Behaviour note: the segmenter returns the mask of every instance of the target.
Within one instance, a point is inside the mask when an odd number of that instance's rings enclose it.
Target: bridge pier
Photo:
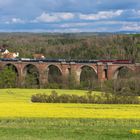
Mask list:
[[[24,87],[25,79],[25,75],[24,77],[22,73],[19,73],[18,80],[18,87]]]
[[[103,63],[97,63],[97,70],[98,80],[101,82],[105,80],[106,80],[106,76],[104,67]]]
[[[48,74],[49,70],[46,68],[46,64],[42,63],[39,64],[39,70],[38,68],[39,74],[39,87],[41,88],[45,88],[47,86],[48,82]]]
[[[24,66],[23,63],[20,62],[16,64],[15,65],[17,69],[17,73],[18,71],[17,76],[18,74],[17,86],[20,87],[24,87],[24,86],[25,73],[23,72],[24,70],[23,71]]]
[[[61,71],[62,69],[61,73],[62,71],[62,81],[64,85],[67,85],[68,84],[68,80],[70,73],[70,66],[68,64],[64,63],[61,65]]]
[[[113,79],[113,71],[112,67],[113,67],[112,63],[107,63],[107,80],[109,80]]]
[[[76,85],[80,85],[80,80],[81,68],[74,63],[71,63],[71,72],[70,72],[72,79],[73,77],[74,82]]]

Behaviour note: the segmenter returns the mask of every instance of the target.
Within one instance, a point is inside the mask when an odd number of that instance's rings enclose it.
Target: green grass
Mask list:
[[[140,118],[139,114],[140,110],[140,105],[93,105],[61,104],[39,104],[39,105],[31,103],[30,99],[32,94],[41,93],[46,93],[50,94],[53,89],[38,89],[40,90],[34,89],[0,89],[0,115],[4,113],[4,118],[0,117],[0,140],[140,140],[140,134],[133,134],[129,133],[130,130],[135,129],[140,129]],[[95,114],[98,118],[75,118],[71,117],[67,118],[50,118],[46,116],[41,118],[29,117],[28,118],[23,116],[21,117],[12,117],[6,118],[5,114],[19,113],[16,111],[23,112],[25,108],[25,115],[30,115],[31,112],[35,115],[41,111],[41,113],[47,114],[48,107],[55,112],[55,108],[63,115],[63,109],[67,108],[67,111],[75,109],[76,113],[81,110],[83,114],[85,110],[86,111],[92,111],[92,115],[94,116],[94,111],[100,113],[104,115],[108,115],[107,112],[117,115],[114,119],[110,118],[110,119],[104,118],[106,119],[100,118],[100,114]],[[55,90],[60,94],[64,93],[67,94],[85,94],[86,91],[78,90]],[[134,117],[129,118],[125,119],[121,118],[120,120],[117,116],[124,114],[125,115],[129,115],[129,112],[133,116],[132,114],[134,113]],[[20,112],[18,115],[21,116]]]
[[[86,93],[88,91],[82,90],[69,90],[53,89],[0,89],[0,102],[23,102],[21,103],[25,102],[28,103],[26,102],[30,102],[31,96],[34,94],[40,93],[44,93],[49,94],[54,90],[59,94],[74,94],[81,95]],[[96,92],[94,93],[98,93],[100,92]]]
[[[132,134],[128,133],[133,127],[139,129],[140,124],[140,120],[117,120],[89,119],[18,119],[12,120],[4,119],[0,121],[0,139],[3,140],[138,140],[140,139],[140,135]]]

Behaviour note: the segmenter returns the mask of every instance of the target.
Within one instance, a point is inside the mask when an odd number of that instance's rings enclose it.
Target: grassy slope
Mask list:
[[[26,103],[30,102],[30,99],[33,94],[42,93],[50,94],[53,89],[0,89],[0,103],[5,102],[23,102],[21,103],[26,102]],[[67,90],[55,89],[56,92],[60,94],[77,94],[79,95],[84,94],[88,91],[80,90]]]
[[[0,118],[1,116],[0,123],[0,140],[94,140],[136,140],[140,140],[140,135],[129,134],[129,130],[134,129],[140,129],[140,119],[135,119],[140,117],[140,105],[97,105],[63,104],[33,104],[29,101],[32,94],[41,93],[50,93],[51,90],[46,90],[10,89],[0,89]],[[59,93],[84,94],[86,91],[56,90]],[[48,118],[47,112],[55,113],[54,114],[53,118]],[[114,119],[107,119],[109,115],[111,116],[115,115]],[[118,119],[120,115],[121,117],[125,118],[127,115],[129,119]],[[60,119],[57,115],[61,115],[65,117]],[[82,118],[73,119],[76,115]],[[87,116],[92,116],[92,119],[88,119]],[[106,119],[98,119],[103,116]],[[14,118],[19,116],[25,118]],[[13,118],[7,118],[8,115]],[[33,117],[38,116],[38,119]],[[15,113],[18,115],[14,117]],[[69,111],[73,111],[72,113]],[[45,118],[41,117],[45,116]]]

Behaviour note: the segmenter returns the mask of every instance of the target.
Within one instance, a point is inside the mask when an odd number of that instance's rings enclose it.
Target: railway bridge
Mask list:
[[[131,63],[127,61],[85,61],[67,61],[63,60],[55,61],[50,60],[46,61],[40,60],[1,60],[0,63],[0,70],[4,69],[7,66],[13,66],[18,76],[18,82],[21,87],[24,83],[27,72],[30,67],[31,66],[35,67],[39,74],[39,84],[43,86],[47,84],[49,82],[48,79],[48,74],[50,70],[50,67],[53,66],[58,69],[61,74],[61,75],[63,78],[63,83],[67,79],[70,74],[73,74],[78,85],[79,83],[80,85],[80,80],[82,71],[84,67],[88,67],[92,69],[95,73],[96,74],[99,81],[109,80],[112,79],[116,79],[120,70],[120,69],[125,67],[132,71],[133,72],[140,72],[140,63]]]

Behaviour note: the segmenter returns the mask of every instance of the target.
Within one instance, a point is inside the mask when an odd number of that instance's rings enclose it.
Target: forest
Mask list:
[[[19,52],[20,56],[20,57],[25,58],[25,57],[32,58],[34,53],[39,53],[43,54],[46,58],[51,58],[72,59],[128,59],[133,61],[134,62],[140,62],[140,35],[138,34],[131,34],[127,35],[123,34],[119,35],[115,34],[103,34],[99,35],[93,34],[89,35],[85,34],[50,34],[42,33],[38,34],[28,33],[1,33],[0,36],[0,48],[5,48],[9,50],[11,52]]]

